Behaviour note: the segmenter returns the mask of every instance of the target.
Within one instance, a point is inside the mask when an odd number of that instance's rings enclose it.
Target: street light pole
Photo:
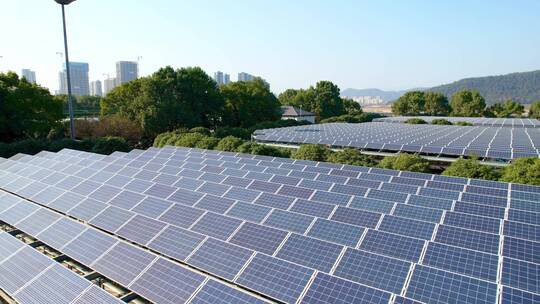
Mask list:
[[[74,116],[73,112],[72,97],[71,89],[70,68],[68,51],[67,36],[66,25],[65,14],[65,10],[64,6],[69,4],[76,0],[54,0],[61,5],[62,11],[63,29],[64,39],[65,55],[66,73],[67,89],[68,107],[70,119],[70,138],[75,140]]]

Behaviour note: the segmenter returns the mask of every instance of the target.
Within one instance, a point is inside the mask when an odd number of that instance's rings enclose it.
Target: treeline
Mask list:
[[[435,92],[413,91],[407,92],[391,105],[393,114],[398,115],[413,116],[418,115],[441,116],[483,117],[497,117],[501,118],[512,117],[521,117],[525,110],[523,105],[513,100],[506,100],[501,103],[496,103],[488,107],[484,98],[479,92],[470,90],[463,90],[451,95],[450,102],[444,94]],[[530,117],[538,117],[538,111],[540,100],[531,105]]]
[[[96,117],[100,115],[100,105],[102,97],[96,96],[72,96],[72,103],[74,115],[76,117]],[[67,100],[67,95],[55,95],[54,98],[62,103],[64,116],[68,118],[69,110]]]

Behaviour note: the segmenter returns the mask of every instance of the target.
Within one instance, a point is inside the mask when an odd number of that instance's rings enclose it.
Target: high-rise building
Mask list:
[[[125,61],[120,61],[116,63],[116,80],[117,85],[120,85],[127,82],[134,80],[138,78],[138,64],[137,62]]]
[[[100,80],[95,80],[97,81],[92,81],[90,84],[90,95],[95,96],[103,96],[102,89],[102,84]]]
[[[70,62],[69,65],[70,69],[71,87],[72,95],[76,96],[90,95],[89,80],[88,74],[89,68],[88,63],[78,62]],[[66,67],[64,63],[63,69],[59,74],[59,78],[60,88],[58,92],[61,94],[68,94],[67,86],[66,71]]]
[[[230,75],[222,72],[220,71],[218,71],[214,73],[214,79],[218,85],[222,85],[227,84],[230,82]]]
[[[255,76],[252,75],[244,72],[240,72],[242,73],[238,73],[238,81],[250,81],[254,80]]]
[[[104,86],[103,84],[104,89],[103,92],[103,96],[107,95],[109,92],[117,86],[116,78],[108,78],[104,80]]]
[[[31,83],[36,83],[36,76],[35,71],[33,71],[29,69],[22,69],[21,76],[22,78],[26,78],[27,81]]]

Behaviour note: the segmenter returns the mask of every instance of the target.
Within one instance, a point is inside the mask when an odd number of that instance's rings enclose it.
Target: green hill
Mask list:
[[[522,104],[529,104],[540,99],[540,70],[536,71],[515,73],[497,76],[492,76],[463,79],[452,83],[439,86],[428,89],[430,91],[441,92],[449,97],[456,92],[465,89],[473,89],[479,91],[486,100],[489,105],[510,98]]]

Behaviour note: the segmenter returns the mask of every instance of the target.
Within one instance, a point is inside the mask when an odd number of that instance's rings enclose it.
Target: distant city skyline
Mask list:
[[[71,61],[90,63],[89,80],[104,80],[103,74],[116,75],[115,62],[121,60],[139,62],[139,76],[146,76],[167,65],[174,67],[201,66],[211,77],[218,69],[234,76],[243,71],[262,76],[272,84],[272,89],[276,94],[288,88],[305,88],[321,80],[330,80],[342,88],[379,88],[385,90],[397,90],[420,87],[430,87],[464,78],[536,70],[540,69],[540,40],[538,36],[540,1],[522,0],[518,3],[502,1],[388,1],[369,1],[344,0],[339,3],[307,0],[262,2],[241,0],[233,2],[199,2],[166,0],[150,2],[79,0],[66,7],[67,29]],[[0,26],[4,29],[0,51],[0,71],[17,71],[27,67],[37,73],[37,82],[47,87],[53,92],[58,89],[58,73],[62,59],[56,52],[63,52],[61,10],[54,1],[26,0],[4,2],[0,11]],[[182,12],[182,18],[177,18],[177,12]],[[22,23],[19,16],[25,16]]]
[[[36,83],[36,75],[35,71],[33,71],[29,69],[22,69],[21,72],[21,77],[22,77],[26,78],[28,82],[35,83]]]

